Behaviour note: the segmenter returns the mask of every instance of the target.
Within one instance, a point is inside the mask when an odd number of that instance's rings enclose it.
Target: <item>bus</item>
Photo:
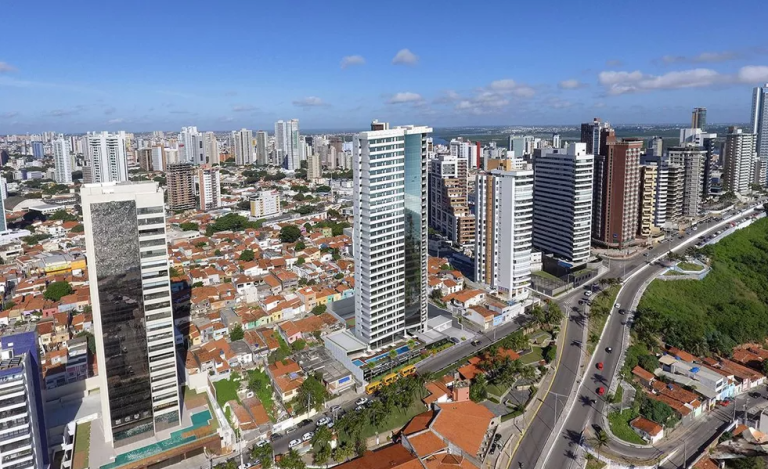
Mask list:
[[[376,381],[368,384],[365,389],[367,394],[372,395],[370,394],[374,394],[377,390],[381,388],[382,384],[380,381]]]
[[[382,379],[382,383],[385,385],[389,385],[396,381],[399,377],[397,373],[393,373],[386,376]]]
[[[399,371],[401,377],[407,377],[412,376],[416,374],[416,367],[413,365],[408,365]]]

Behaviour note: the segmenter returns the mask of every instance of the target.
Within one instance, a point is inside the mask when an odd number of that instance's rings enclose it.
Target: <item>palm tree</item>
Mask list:
[[[326,465],[331,455],[331,450],[329,444],[325,443],[314,453],[314,462],[319,465]]]
[[[370,412],[371,422],[374,427],[378,429],[378,428],[384,420],[387,414],[384,403],[379,400],[375,400],[370,407]]]
[[[332,438],[332,434],[330,430],[327,426],[320,426],[315,432],[313,436],[311,441],[313,445],[321,446],[326,446]]]
[[[596,438],[596,442],[598,453],[598,460],[600,457],[600,451],[603,446],[607,445],[608,441],[609,443],[609,438],[607,434],[604,430],[601,429],[597,431]]]
[[[352,447],[346,443],[344,443],[337,446],[333,451],[333,459],[338,462],[347,461],[350,457],[354,455],[354,451]]]

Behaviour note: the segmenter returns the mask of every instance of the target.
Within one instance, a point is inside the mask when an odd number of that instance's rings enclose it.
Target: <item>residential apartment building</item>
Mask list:
[[[593,241],[599,245],[611,247],[622,247],[634,242],[637,231],[639,186],[639,162],[643,141],[638,139],[625,139],[619,142],[613,141],[607,143],[607,154],[604,158],[600,158],[595,179],[600,181],[601,185],[599,212],[594,214],[593,227]]]
[[[179,135],[179,156],[181,162],[190,163],[196,165],[210,163],[206,158],[204,135],[198,131],[197,127],[193,126],[189,127],[183,127]]]
[[[707,114],[707,109],[702,107],[698,107],[693,109],[692,114],[691,127],[694,128],[705,129],[707,124],[706,116]]]
[[[590,238],[591,234],[594,168],[594,156],[586,151],[586,143],[572,143],[564,149],[546,149],[533,158],[534,181],[533,246],[543,253],[550,254],[572,266],[585,263],[590,255]]]
[[[73,164],[69,139],[65,139],[62,134],[53,141],[53,151],[55,171],[55,181],[59,184],[72,184],[72,178]]]
[[[467,179],[468,175],[468,162],[466,158],[449,155],[439,155],[436,159],[432,159],[429,164],[429,226],[440,232],[458,246],[467,246],[474,243],[475,233],[475,217],[469,212]]]
[[[684,217],[695,217],[699,215],[704,197],[704,190],[705,186],[704,181],[705,167],[707,163],[707,151],[700,147],[690,144],[683,147],[673,147],[668,149],[668,154],[669,164],[683,167],[684,177],[682,207],[679,213]]]
[[[755,137],[755,149],[757,156],[762,162],[761,167],[768,167],[768,82],[765,86],[759,87],[755,87],[753,91],[751,115],[750,118],[750,131]],[[768,181],[763,180],[762,185],[768,185]]]
[[[152,167],[154,171],[160,171],[165,172],[167,169],[167,165],[165,151],[164,147],[160,145],[156,145],[152,147]]]
[[[204,133],[204,152],[206,164],[212,165],[215,164],[220,164],[220,155],[218,142],[214,133],[209,131]]]
[[[231,138],[230,149],[234,149],[235,161],[236,165],[249,165],[253,163],[253,138],[252,131],[247,129],[242,129],[239,131],[233,131],[231,134]]]
[[[218,208],[221,204],[220,173],[218,167],[203,167],[197,170],[197,174],[199,201],[200,210],[212,210]]]
[[[282,214],[281,205],[280,192],[276,190],[271,190],[269,191],[262,191],[250,199],[250,212],[252,217],[263,218]]]
[[[511,171],[495,171],[477,174],[475,187],[477,220],[475,235],[475,280],[489,286],[510,299],[523,299],[527,297],[531,281],[531,254],[533,230],[534,195],[534,170],[528,166],[521,165],[519,169]]]
[[[299,130],[299,119],[293,119],[289,121],[284,121],[280,120],[275,123],[275,148],[277,155],[278,161],[287,171],[294,171],[300,168],[300,163],[302,159],[302,148]]]
[[[749,185],[752,178],[752,172],[754,168],[753,160],[755,156],[756,143],[757,139],[755,134],[749,133],[744,133],[741,128],[729,127],[726,138],[722,180],[723,192],[745,193],[749,191]]]
[[[152,148],[141,148],[137,150],[137,158],[139,166],[143,171],[149,172],[153,171],[152,160]]]
[[[166,178],[168,197],[168,206],[171,211],[187,210],[195,208],[196,203],[195,196],[195,186],[194,182],[195,168],[191,163],[176,163],[174,164],[169,164],[166,174]]]
[[[355,302],[356,336],[372,349],[400,340],[408,327],[424,331],[427,317],[427,138],[433,129],[423,126],[403,126],[390,129],[386,123],[373,122],[380,129],[357,134],[353,141],[353,184],[355,193],[353,239],[355,262]]]
[[[656,165],[640,165],[640,176],[638,224],[638,236],[644,238],[650,237],[656,230],[655,219],[655,214],[657,191],[657,183],[658,177]]]
[[[123,182],[128,181],[128,175],[126,149],[126,138],[124,130],[116,133],[102,132],[88,132],[85,137],[85,155],[87,172],[84,168],[84,178],[86,183]]]
[[[157,431],[178,425],[181,419],[176,354],[166,242],[163,190],[154,182],[128,184],[86,184],[81,189],[89,277],[101,402],[101,414],[105,442],[117,447],[132,443],[153,435]]]
[[[266,131],[258,130],[256,136],[256,163],[260,165],[266,165],[270,162],[268,159],[269,155],[268,136]]]
[[[665,217],[667,222],[679,222],[683,215],[682,212],[684,198],[685,180],[685,170],[684,166],[673,164],[668,164],[666,172],[667,176]]]
[[[449,144],[450,155],[458,158],[462,158],[467,160],[469,168],[478,168],[478,146],[472,142],[459,137],[459,138],[451,140]]]
[[[310,181],[314,182],[322,178],[322,168],[320,162],[320,154],[316,153],[312,153],[307,158],[307,177]]]

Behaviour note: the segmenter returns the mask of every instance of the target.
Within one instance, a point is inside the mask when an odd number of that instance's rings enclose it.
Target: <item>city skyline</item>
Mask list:
[[[54,3],[45,4],[47,15],[38,15],[31,5],[19,5],[8,13],[8,22],[17,25],[34,16],[39,36],[35,41],[10,40],[0,59],[1,133],[31,132],[53,127],[58,131],[174,129],[194,125],[202,129],[269,128],[278,118],[299,118],[304,128],[364,128],[372,115],[391,122],[429,122],[436,127],[470,125],[557,124],[585,122],[595,115],[607,115],[615,123],[644,123],[683,122],[692,107],[706,106],[710,123],[748,122],[751,89],[768,81],[768,44],[756,42],[750,32],[760,27],[759,16],[744,16],[739,9],[693,9],[681,4],[663,4],[664,18],[643,23],[641,44],[635,34],[626,36],[626,19],[636,13],[631,5],[614,5],[602,12],[601,38],[575,27],[591,15],[579,5],[559,2],[550,15],[534,5],[491,4],[495,17],[520,19],[507,28],[484,27],[482,21],[456,15],[460,4],[450,2],[435,10],[405,4],[371,15],[352,2],[340,2],[334,9],[320,10],[275,4],[266,12],[255,5],[241,6],[240,14],[263,18],[256,29],[233,29],[223,36],[216,27],[196,31],[196,44],[188,44],[187,26],[208,18],[210,9],[170,2],[151,5],[154,17],[173,17],[176,21],[166,23],[162,41],[137,35],[134,26],[147,18],[141,8],[121,12],[121,22],[110,21],[113,10],[85,6],[76,10]],[[203,64],[188,62],[182,75],[164,53],[189,48],[214,59]],[[280,54],[269,48],[270,41],[281,35],[280,22],[268,19],[293,16],[297,32],[281,39]],[[713,35],[700,25],[737,20],[741,26],[724,35]],[[451,34],[426,33],[424,21],[439,27],[460,21],[477,27],[451,28]],[[381,40],[381,29],[397,21],[399,33],[395,41]],[[74,49],[89,55],[101,65],[94,69],[71,57]],[[594,43],[592,54],[573,54],[573,44],[581,42],[583,48]],[[70,18],[89,25],[87,29],[72,28]],[[552,31],[568,32],[568,41]],[[248,66],[240,66],[243,56],[249,57]],[[532,46],[519,38],[531,38]]]

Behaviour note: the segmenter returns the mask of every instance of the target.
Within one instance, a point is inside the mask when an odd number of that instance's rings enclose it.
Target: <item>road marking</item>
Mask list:
[[[539,404],[530,420],[531,424],[535,419],[539,411],[551,389],[558,373],[561,360],[565,350],[565,342],[567,339],[567,332],[569,320],[568,321],[569,315],[566,315],[566,323],[563,333],[563,345],[558,356],[554,375],[546,392],[543,399],[540,400]],[[516,452],[526,433],[530,424],[521,432],[519,440],[510,454],[509,464],[506,469],[510,469],[515,456]]]

